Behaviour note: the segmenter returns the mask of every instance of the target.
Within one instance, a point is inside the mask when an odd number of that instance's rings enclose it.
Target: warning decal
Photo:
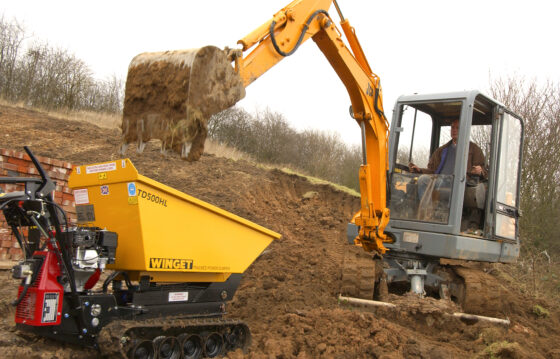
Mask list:
[[[73,191],[75,203],[77,205],[84,204],[88,204],[89,202],[88,189],[77,189]]]
[[[112,163],[107,163],[95,165],[87,166],[86,169],[86,174],[98,173],[103,172],[113,171],[117,169],[116,166],[116,162],[110,162]]]

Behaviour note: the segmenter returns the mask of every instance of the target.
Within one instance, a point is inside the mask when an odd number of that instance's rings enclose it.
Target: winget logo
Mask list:
[[[164,258],[150,258],[149,268],[158,269],[193,269],[193,259],[186,259]]]

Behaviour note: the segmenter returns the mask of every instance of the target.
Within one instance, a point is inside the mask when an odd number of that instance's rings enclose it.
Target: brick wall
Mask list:
[[[65,162],[55,159],[37,156],[38,159],[45,170],[50,177],[56,184],[55,195],[55,202],[59,204],[67,213],[68,218],[72,223],[76,223],[76,218],[74,202],[72,191],[68,186],[68,178],[73,166],[69,162]],[[0,177],[39,177],[38,171],[35,168],[29,157],[26,153],[13,150],[4,149],[0,149]],[[21,258],[22,252],[16,240],[6,222],[2,213],[0,211],[0,260],[16,260]],[[19,191],[23,190],[23,185],[4,184],[0,184],[5,192]]]

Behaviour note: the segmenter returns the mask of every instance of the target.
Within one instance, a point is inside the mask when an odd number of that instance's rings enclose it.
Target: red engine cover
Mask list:
[[[29,288],[25,296],[16,308],[15,321],[17,323],[35,326],[59,325],[61,320],[63,297],[63,287],[57,280],[61,273],[57,258],[53,252],[42,251],[38,251],[34,253],[33,257],[43,257],[44,259],[36,280]],[[23,289],[23,286],[19,286],[18,298]]]

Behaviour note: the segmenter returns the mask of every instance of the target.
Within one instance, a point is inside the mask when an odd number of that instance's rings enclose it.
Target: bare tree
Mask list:
[[[10,22],[1,17],[0,22],[0,96],[11,101],[22,101],[28,105],[51,109],[89,110],[111,112],[118,112],[122,111],[123,91],[123,81],[115,76],[102,80],[93,79],[92,71],[86,63],[67,50],[50,46],[45,42],[35,41],[24,47],[25,29],[15,20]]]
[[[14,19],[10,22],[6,21],[3,15],[0,19],[0,95],[11,100],[13,98],[12,87],[14,80],[18,57],[23,42],[25,38],[25,30],[23,26]]]

